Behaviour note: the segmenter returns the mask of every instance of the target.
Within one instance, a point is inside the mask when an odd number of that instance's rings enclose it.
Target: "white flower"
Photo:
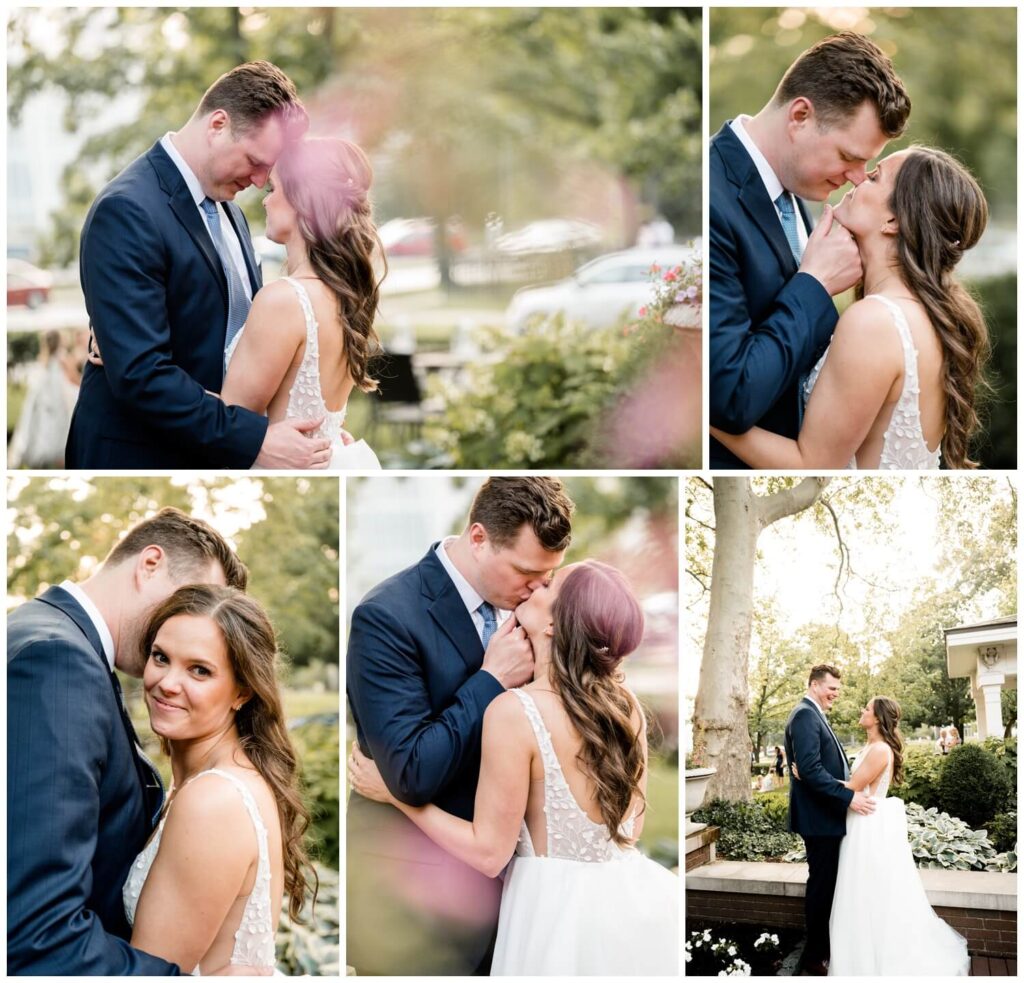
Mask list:
[[[684,961],[688,963],[692,960],[692,954],[688,947],[684,954]]]
[[[736,947],[734,945],[730,945],[727,950],[728,955],[731,957],[736,957],[737,953]]]

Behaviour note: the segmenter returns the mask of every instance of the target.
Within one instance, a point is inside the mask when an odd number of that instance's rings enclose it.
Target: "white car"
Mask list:
[[[509,329],[517,333],[522,331],[531,318],[562,313],[570,320],[577,320],[596,328],[612,326],[625,317],[637,317],[639,309],[652,299],[651,266],[657,264],[665,269],[700,258],[700,240],[693,246],[673,245],[654,248],[635,248],[602,256],[582,266],[570,278],[547,285],[523,288],[514,295],[506,311],[506,323]]]

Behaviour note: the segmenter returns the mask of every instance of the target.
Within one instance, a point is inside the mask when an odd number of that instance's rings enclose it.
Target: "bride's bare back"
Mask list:
[[[523,688],[533,699],[545,727],[550,735],[554,752],[573,798],[579,807],[593,823],[603,825],[603,820],[596,799],[593,783],[582,770],[578,758],[582,746],[582,742],[559,698],[551,690],[548,680],[532,682]],[[539,855],[548,855],[547,823],[544,811],[545,796],[543,759],[534,739],[530,761],[530,781],[525,820],[535,852]],[[636,797],[625,818],[635,815],[632,833],[635,839],[639,837],[643,823],[643,813],[640,809],[640,798]],[[636,732],[641,732],[646,762],[646,741],[639,712],[635,707],[633,716]],[[641,793],[646,793],[647,773],[646,768],[640,784]]]

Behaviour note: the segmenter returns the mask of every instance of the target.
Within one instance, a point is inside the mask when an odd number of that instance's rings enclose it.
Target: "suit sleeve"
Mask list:
[[[847,808],[855,793],[824,768],[821,759],[819,723],[813,719],[813,711],[799,712],[794,716],[791,725],[793,749],[799,774],[799,782],[818,793],[840,801]]]
[[[106,932],[96,913],[85,906],[92,890],[92,866],[101,821],[99,785],[113,729],[122,727],[120,719],[105,711],[110,701],[90,698],[96,687],[107,685],[101,664],[83,676],[81,649],[66,641],[50,640],[29,645],[7,664],[8,722],[8,921],[8,973],[38,975],[182,975],[177,966],[133,948],[125,940]]]
[[[389,790],[404,803],[416,806],[430,803],[458,771],[466,753],[479,750],[484,712],[491,701],[505,690],[495,677],[484,670],[475,671],[457,691],[452,702],[436,715],[432,709],[415,641],[391,613],[375,602],[363,602],[353,613],[348,650],[349,673],[348,695],[368,747],[363,749],[374,759]]]
[[[805,273],[797,273],[777,293],[766,316],[755,324],[749,309],[741,275],[741,258],[734,233],[719,209],[711,208],[709,229],[710,305],[710,375],[709,412],[711,424],[729,433],[740,434],[752,428],[813,364],[817,353],[826,346],[839,317],[829,294],[817,279]]]
[[[240,407],[225,405],[172,361],[171,331],[167,313],[165,246],[152,220],[138,204],[125,196],[109,195],[98,201],[81,243],[81,264],[89,316],[99,344],[105,373],[115,398],[132,412],[182,446],[201,448],[212,461],[223,467],[249,468],[258,454],[267,428],[267,418]]]

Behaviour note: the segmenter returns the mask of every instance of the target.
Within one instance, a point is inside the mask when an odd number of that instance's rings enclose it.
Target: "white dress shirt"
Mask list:
[[[221,217],[220,228],[232,260],[238,272],[244,290],[248,299],[252,301],[252,288],[242,248],[230,219],[222,202],[216,202]],[[173,144],[172,133],[168,132],[161,138],[160,143],[182,175],[192,196],[205,228],[209,231],[209,223],[201,205],[206,196],[197,177]]]
[[[477,609],[485,599],[475,590],[458,570],[447,553],[447,549],[458,537],[450,536],[440,542],[435,552],[446,571],[452,580],[458,592],[472,619],[473,623],[482,642],[483,638],[484,624],[483,614]],[[495,608],[496,622],[499,628],[510,615],[511,612]]]
[[[69,580],[65,580],[58,586],[73,597],[83,609],[98,632],[109,667],[113,673],[115,662],[115,650],[112,635],[98,608],[79,585]]]
[[[785,189],[775,172],[753,140],[743,122],[752,119],[748,116],[740,116],[730,122],[730,127],[741,142],[753,161],[782,224],[782,217],[776,201]],[[794,210],[796,218],[796,228],[802,250],[806,245],[808,234],[801,212],[794,199]]]

